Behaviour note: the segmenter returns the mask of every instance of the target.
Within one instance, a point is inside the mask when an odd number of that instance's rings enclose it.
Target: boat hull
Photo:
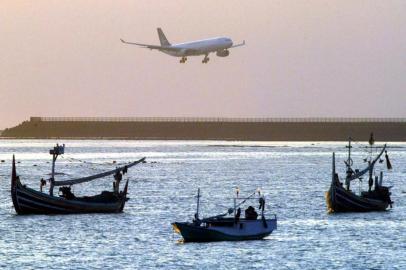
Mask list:
[[[350,191],[348,191],[343,187],[336,184],[332,183],[330,189],[326,194],[326,198],[327,206],[329,213],[350,212],[361,212],[380,211],[384,211],[389,207],[389,202],[380,200],[367,198],[357,195]]]
[[[13,203],[17,214],[73,214],[96,213],[115,213],[122,212],[125,202],[124,200],[118,200],[117,202],[109,203],[91,203],[73,199],[70,200],[63,198],[51,196],[28,188],[17,188],[13,193]]]
[[[243,220],[235,224],[231,227],[203,226],[198,226],[192,223],[186,222],[176,222],[172,224],[175,230],[176,231],[181,234],[185,242],[201,242],[224,241],[236,241],[255,240],[259,240],[271,234],[277,227],[277,223],[276,219],[260,220],[253,220],[251,221]],[[265,221],[267,225],[263,225]]]
[[[13,167],[11,185],[11,195],[14,207],[17,213],[21,215],[34,214],[74,214],[97,213],[117,213],[122,212],[126,201],[126,190],[113,201],[107,202],[93,202],[89,201],[84,198],[66,199],[62,197],[55,197],[29,188],[22,185],[16,173],[15,164],[13,159]]]

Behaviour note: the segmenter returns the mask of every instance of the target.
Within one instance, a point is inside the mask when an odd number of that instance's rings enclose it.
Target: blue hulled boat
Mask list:
[[[200,219],[199,216],[200,189],[199,188],[197,200],[198,200],[197,209],[194,220],[191,222],[176,222],[172,223],[175,232],[181,234],[185,242],[199,242],[222,241],[232,241],[255,240],[259,240],[270,235],[277,227],[277,218],[275,214],[271,219],[265,218],[264,209],[265,211],[265,198],[259,194],[259,198],[255,198],[254,196],[256,192],[245,198],[239,198],[237,192],[237,196],[234,200],[234,208],[230,208],[227,213],[211,217]],[[253,206],[249,206],[245,211],[245,217],[241,218],[241,207],[247,200],[258,199],[260,206],[261,214],[259,218]],[[239,204],[236,203],[241,200]]]

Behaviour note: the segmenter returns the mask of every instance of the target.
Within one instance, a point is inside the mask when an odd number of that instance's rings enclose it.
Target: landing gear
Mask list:
[[[207,56],[209,55],[207,53],[202,61],[202,63],[209,63],[207,62],[211,59]]]
[[[185,63],[187,59],[186,57],[182,57],[180,61],[178,62],[182,63]]]

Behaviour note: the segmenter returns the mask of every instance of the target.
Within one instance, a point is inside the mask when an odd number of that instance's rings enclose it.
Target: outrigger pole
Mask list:
[[[67,180],[63,181],[55,181],[55,164],[58,156],[64,154],[64,150],[65,146],[64,144],[61,146],[57,144],[53,149],[51,149],[49,153],[52,155],[52,171],[50,181],[50,187],[49,192],[52,197],[53,195],[53,190],[55,186],[59,186],[72,185],[88,182],[93,180],[111,175],[119,171],[126,170],[131,167],[137,164],[145,161],[145,157],[136,161],[127,164],[109,171],[104,172],[94,175],[84,177],[80,178]]]
[[[248,200],[252,198],[251,197],[255,195],[257,191],[255,191],[247,197],[245,198],[241,198],[242,201],[238,204],[234,207],[237,208],[241,206],[243,204]]]
[[[371,169],[373,169],[373,168],[375,164],[379,159],[386,149],[387,145],[385,144],[381,151],[376,157],[373,161],[372,159],[368,164],[368,167],[353,174],[349,179],[349,181],[351,181],[360,177]]]
[[[96,179],[108,176],[123,170],[131,167],[139,163],[143,162],[147,158],[143,158],[138,160],[116,168],[112,170],[101,173],[98,174],[85,177],[74,179],[62,181],[55,181],[54,185],[56,186],[73,185],[88,182],[93,180]]]

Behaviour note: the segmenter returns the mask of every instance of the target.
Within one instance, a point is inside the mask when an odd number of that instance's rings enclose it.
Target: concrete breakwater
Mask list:
[[[357,140],[367,141],[371,132],[375,133],[375,138],[380,141],[406,141],[406,118],[173,118],[169,117],[153,118],[132,117],[116,118],[79,118],[45,117],[31,117],[29,121],[25,121],[17,126],[3,130],[1,137],[14,138],[88,138],[127,139],[186,140],[240,140],[263,141],[345,141],[350,136]]]

